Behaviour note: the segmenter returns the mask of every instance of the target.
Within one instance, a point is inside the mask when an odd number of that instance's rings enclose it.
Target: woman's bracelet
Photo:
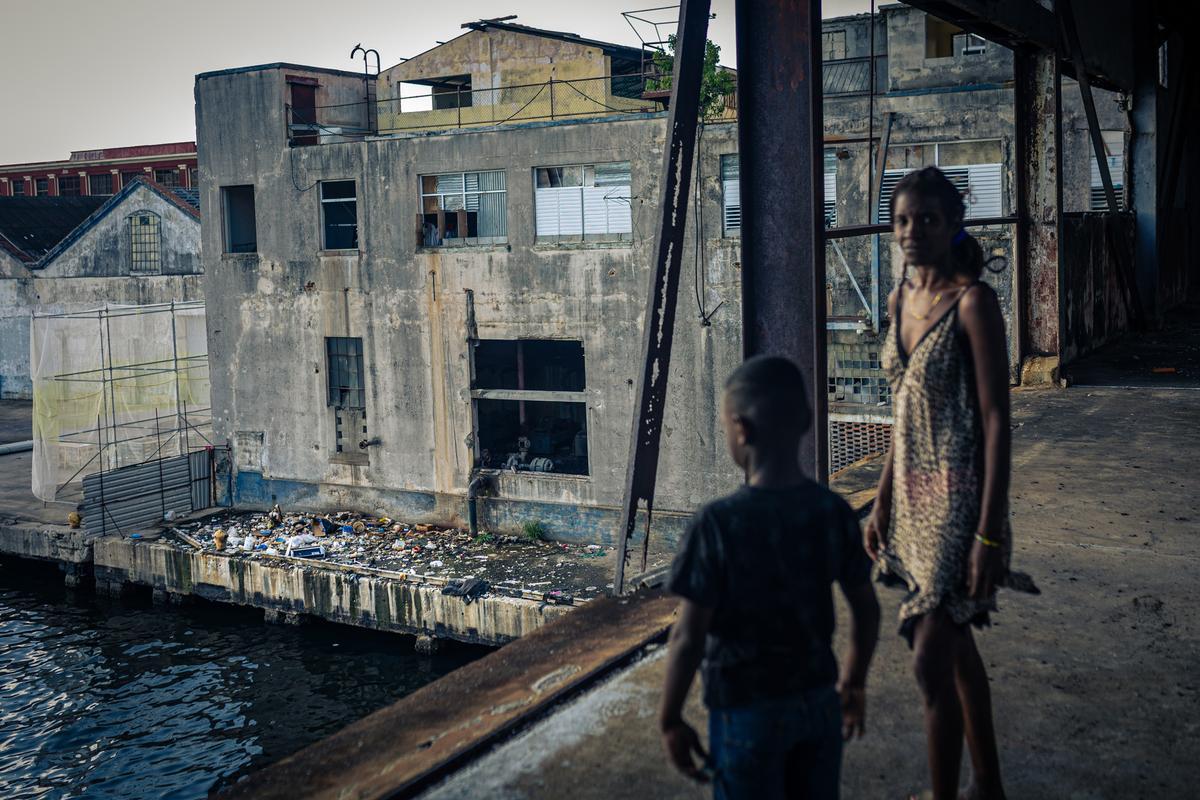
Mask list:
[[[996,548],[1001,547],[1001,543],[997,540],[991,539],[980,533],[976,533],[974,537],[976,541],[986,546]]]

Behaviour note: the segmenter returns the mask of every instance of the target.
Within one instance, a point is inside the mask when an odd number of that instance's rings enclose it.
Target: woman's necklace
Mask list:
[[[919,321],[923,321],[927,319],[934,309],[938,306],[942,299],[942,293],[938,292],[934,297],[931,303],[924,313],[920,314],[917,313],[910,308],[908,312],[911,317]]]

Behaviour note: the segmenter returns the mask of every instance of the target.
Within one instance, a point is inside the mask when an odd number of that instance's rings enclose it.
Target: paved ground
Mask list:
[[[1066,374],[1073,385],[1172,388],[1200,388],[1200,300],[1194,300],[1166,314],[1161,329],[1136,335],[1127,335],[1114,344],[1067,367]]]
[[[9,400],[0,401],[0,444],[30,440],[32,436],[32,405],[31,401]]]
[[[1200,398],[1194,390],[1125,390],[1077,388],[1064,391],[1015,394],[1014,525],[1019,544],[1013,562],[1036,577],[1043,595],[1003,597],[996,626],[978,637],[992,682],[1010,798],[1193,798],[1200,779],[1200,633],[1194,597],[1200,552]],[[707,795],[666,770],[653,722],[664,663],[659,650],[492,752],[426,795],[435,798],[699,798]],[[869,735],[847,750],[843,785],[846,798],[900,798],[927,785],[919,699],[910,676],[908,648],[893,633],[898,594],[882,591],[885,627],[869,689]],[[691,720],[703,724],[704,714],[692,697]]]

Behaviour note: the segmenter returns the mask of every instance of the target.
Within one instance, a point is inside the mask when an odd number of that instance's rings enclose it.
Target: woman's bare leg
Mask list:
[[[929,766],[934,800],[953,800],[957,799],[963,740],[963,709],[956,686],[955,673],[956,656],[964,631],[939,609],[922,617],[917,621],[914,633],[914,672],[923,697]]]
[[[972,764],[971,788],[962,796],[968,800],[1004,800],[1005,796],[1002,785],[997,744],[994,728],[990,690],[986,670],[969,629],[963,629],[965,635],[957,650],[954,665],[955,684],[963,713],[965,735]]]

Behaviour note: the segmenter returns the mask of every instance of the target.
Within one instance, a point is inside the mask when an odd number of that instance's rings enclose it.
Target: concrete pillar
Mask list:
[[[1062,164],[1061,85],[1057,56],[1052,52],[1023,48],[1014,53],[1017,205],[1018,222],[1017,233],[1017,332],[1022,363],[1022,382],[1041,383],[1057,382],[1057,370],[1062,347],[1063,309],[1061,244],[1062,240]]]
[[[1159,105],[1158,49],[1155,45],[1153,16],[1145,13],[1145,20],[1137,26],[1134,60],[1135,85],[1132,100],[1131,124],[1133,129],[1130,153],[1130,203],[1135,215],[1134,258],[1136,281],[1146,322],[1153,325],[1160,313],[1159,291],[1158,138],[1157,134]]]

